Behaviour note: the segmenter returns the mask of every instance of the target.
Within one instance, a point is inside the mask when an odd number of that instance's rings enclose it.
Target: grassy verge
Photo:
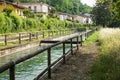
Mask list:
[[[88,75],[87,80],[119,80],[120,78],[120,29],[111,29],[105,28],[107,29],[101,29],[99,33],[100,49],[101,53],[99,57],[98,57],[96,61],[91,67],[89,73],[88,71]]]
[[[98,31],[94,33],[87,38],[83,43],[83,45],[91,45],[95,43],[98,39]]]

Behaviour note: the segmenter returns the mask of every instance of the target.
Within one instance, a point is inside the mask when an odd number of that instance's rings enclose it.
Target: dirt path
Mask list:
[[[79,50],[76,55],[75,55],[71,57],[70,58],[66,63],[65,65],[61,65],[53,74],[52,72],[52,79],[49,80],[85,80],[86,78],[87,73],[89,69],[89,68],[93,62],[94,62],[96,58],[99,54],[99,52],[98,47],[96,42],[94,45],[88,46],[84,46],[81,48]]]

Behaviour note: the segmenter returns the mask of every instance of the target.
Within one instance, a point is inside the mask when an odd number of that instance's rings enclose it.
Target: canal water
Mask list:
[[[41,73],[47,66],[47,51],[43,52],[43,53],[36,56],[30,59],[28,59],[28,60],[21,63],[17,65],[16,64],[15,71],[15,76],[16,80],[33,80],[36,76],[37,78],[37,75]],[[43,48],[47,46],[38,46],[30,49],[29,49],[19,52],[9,55],[5,56],[6,57],[1,57],[0,60],[0,66],[12,60],[15,60],[19,58],[32,53],[35,52],[35,51]],[[60,45],[59,45],[55,47],[52,48],[51,53],[51,57],[53,63],[56,59],[57,60],[61,55],[62,57],[63,51],[62,44]],[[0,80],[9,80],[9,72],[8,70],[6,71],[1,74],[0,75]],[[70,50],[70,44],[66,44],[66,52]]]
[[[47,51],[44,52],[36,56],[21,63],[15,66],[15,76],[16,80],[32,80],[37,77],[37,75],[41,73],[47,66]],[[1,66],[8,62],[12,60],[13,61],[24,56],[32,53],[45,47],[47,46],[43,46],[42,44],[42,46],[38,46],[33,48],[22,51],[9,55],[5,56],[0,58],[0,66]],[[59,45],[55,47],[54,46],[51,50],[51,56],[52,62],[56,61],[61,55],[62,57],[63,51],[62,45],[63,44]],[[1,74],[0,75],[0,80],[9,80],[9,72],[8,70],[6,71]],[[65,47],[66,45],[66,51],[67,53],[70,49],[70,44],[66,44]],[[83,40],[85,39],[84,36],[86,35],[83,35]],[[75,45],[77,44],[73,45],[73,46],[77,46]]]

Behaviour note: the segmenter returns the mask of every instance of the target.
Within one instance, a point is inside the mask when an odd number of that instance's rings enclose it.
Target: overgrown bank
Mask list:
[[[8,16],[6,12],[0,12],[0,34],[6,33],[21,32],[36,31],[44,30],[49,29],[51,30],[56,29],[58,30],[61,29],[76,28],[81,27],[81,24],[76,22],[66,21],[62,21],[56,18],[54,18],[47,16],[47,18],[40,17],[36,16],[27,18],[23,18],[12,12],[11,14],[10,12]]]
[[[101,29],[99,33],[100,49],[101,54],[100,55],[96,61],[92,66],[89,72],[89,76],[88,76],[87,80],[119,80],[120,76],[120,52],[119,54],[120,50],[120,29],[111,29],[105,28],[107,29]]]

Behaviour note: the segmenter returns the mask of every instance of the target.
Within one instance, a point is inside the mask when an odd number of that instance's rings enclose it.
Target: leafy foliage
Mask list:
[[[24,16],[29,17],[33,16],[32,15],[32,13],[29,9],[25,9],[23,12]]]
[[[85,4],[83,4],[79,1],[81,0],[19,0],[19,2],[42,2],[50,5],[54,7],[55,7],[56,10],[62,12],[67,13],[74,14],[87,13],[91,11],[93,9],[91,7]]]
[[[113,8],[114,19],[119,20],[120,20],[120,0],[115,0],[117,1],[113,2],[113,6],[112,4]]]
[[[9,33],[14,32],[29,31],[36,31],[48,29],[54,30],[55,29],[59,30],[60,29],[76,28],[81,27],[81,24],[75,22],[65,21],[60,21],[59,19],[55,18],[47,17],[49,18],[42,18],[42,17],[38,19],[34,18],[23,18],[14,13],[11,13],[10,16],[6,15],[6,13],[0,12],[0,25],[1,23],[0,28],[0,33]]]
[[[5,12],[9,17],[12,11],[12,9],[10,8],[5,8],[4,7],[3,12]]]
[[[101,25],[105,26],[106,25],[110,27],[119,27],[120,25],[119,20],[120,22],[120,0],[97,0],[96,6],[93,8],[92,13],[94,16],[93,17],[94,23],[98,24],[96,25]]]
[[[111,16],[112,16],[110,9],[110,4],[112,3],[108,0],[103,2],[102,1],[98,3],[96,3],[96,5],[93,9],[91,13],[93,14],[93,19],[94,23],[96,23],[98,25],[103,25],[104,28],[106,24],[107,26],[111,20]]]
[[[19,31],[22,27],[22,18],[16,14],[14,13],[13,12],[10,16],[12,20],[13,24],[12,32],[13,31]]]

